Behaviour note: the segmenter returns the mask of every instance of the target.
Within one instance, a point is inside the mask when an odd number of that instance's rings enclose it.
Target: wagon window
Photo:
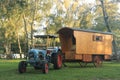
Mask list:
[[[98,36],[94,35],[93,37],[93,41],[103,41],[103,36]]]

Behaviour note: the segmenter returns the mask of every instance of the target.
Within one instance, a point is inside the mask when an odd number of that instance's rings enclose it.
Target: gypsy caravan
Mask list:
[[[110,57],[112,53],[112,43],[113,37],[111,33],[107,32],[102,32],[91,30],[85,30],[65,27],[61,28],[57,33],[59,34],[59,38],[60,40],[62,53],[64,54],[64,58],[63,61],[77,61],[81,63],[81,66],[85,66],[88,63],[93,62],[95,66],[101,66],[103,60],[110,60]],[[84,63],[86,64],[83,64]]]

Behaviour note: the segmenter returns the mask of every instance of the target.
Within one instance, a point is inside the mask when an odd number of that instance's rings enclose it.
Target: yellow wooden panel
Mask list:
[[[90,54],[83,54],[83,61],[86,62],[91,62],[92,60],[92,55]]]
[[[111,59],[111,56],[110,55],[106,55],[105,54],[104,59],[107,60]]]
[[[104,35],[106,36],[105,39],[105,44],[104,42],[105,48],[105,54],[109,54],[109,56],[112,52],[112,35]]]
[[[84,54],[82,53],[87,54],[111,54],[112,52],[111,53],[112,49],[112,45],[111,47],[112,43],[112,36],[111,35],[96,33],[88,32],[78,31],[74,31],[74,35],[76,39],[76,53],[79,54]],[[102,41],[94,41],[93,38],[94,35],[98,36],[102,36]]]
[[[82,60],[82,55],[80,54],[75,54],[75,60]]]

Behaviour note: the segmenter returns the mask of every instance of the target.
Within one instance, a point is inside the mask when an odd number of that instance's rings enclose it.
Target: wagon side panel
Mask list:
[[[112,51],[112,36],[110,35],[97,33],[93,33],[85,32],[76,31],[75,30],[74,35],[76,39],[76,54],[106,54],[111,55]],[[98,40],[95,40],[99,37],[102,39],[97,41]]]
[[[112,40],[112,35],[105,35],[105,44],[104,42],[105,50],[105,54],[110,55],[112,54],[112,42],[113,38]]]
[[[96,51],[95,50],[96,44],[92,42],[92,38],[91,35],[93,34],[85,32],[76,31],[75,30],[74,35],[76,39],[76,54],[93,54],[91,53]],[[93,45],[94,45],[94,46],[93,47]]]

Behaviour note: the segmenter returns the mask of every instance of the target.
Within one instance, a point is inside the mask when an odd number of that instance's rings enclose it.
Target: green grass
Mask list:
[[[58,70],[54,70],[51,64],[49,72],[48,74],[41,74],[43,73],[39,70],[34,70],[34,68],[33,67],[29,67],[27,68],[27,72],[23,74],[19,74],[17,70],[18,66],[18,62],[21,60],[0,60],[0,80],[120,80],[120,63],[114,62],[105,62],[103,63],[103,67],[97,68],[94,67],[93,64],[88,64],[88,66],[84,68],[81,68],[79,64],[77,63],[67,63],[68,67],[63,67],[62,69]]]

